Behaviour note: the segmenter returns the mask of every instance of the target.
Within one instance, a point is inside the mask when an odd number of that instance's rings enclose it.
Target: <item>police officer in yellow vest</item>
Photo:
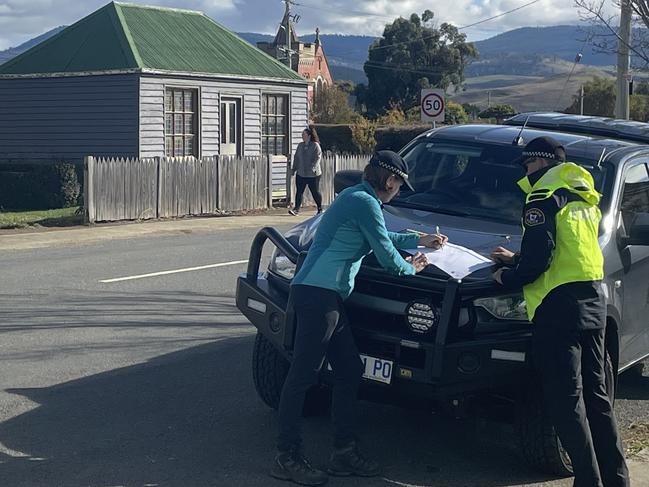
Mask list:
[[[491,253],[494,260],[504,265],[494,273],[494,280],[508,288],[523,288],[529,318],[533,323],[532,355],[535,367],[541,380],[547,406],[559,436],[572,461],[575,478],[574,487],[629,487],[628,473],[612,407],[612,398],[608,397],[605,382],[605,353],[604,349],[605,303],[601,283],[603,276],[603,257],[598,242],[598,231],[601,215],[598,205],[600,198],[590,173],[576,164],[566,162],[565,149],[551,137],[539,137],[529,142],[523,151],[521,162],[527,174],[518,184],[527,195],[523,216],[524,230],[520,253],[516,254],[499,246]]]

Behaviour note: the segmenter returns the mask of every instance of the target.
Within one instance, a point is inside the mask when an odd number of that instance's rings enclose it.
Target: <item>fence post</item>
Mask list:
[[[86,224],[94,223],[96,218],[95,212],[94,191],[94,158],[91,156],[86,156],[84,162],[84,219]]]
[[[161,214],[162,194],[162,185],[161,162],[161,158],[158,156],[154,157],[156,164],[157,171],[156,184],[156,219],[159,219]]]
[[[272,159],[269,153],[267,156],[262,156],[266,162],[266,203],[268,209],[272,209],[273,205],[272,200],[273,202],[272,194],[273,190],[272,169]]]
[[[291,157],[290,153],[287,157],[286,172],[286,204],[287,208],[291,208],[293,200],[292,189],[292,173],[291,168],[292,164]]]
[[[215,169],[216,185],[215,189],[216,205],[218,212],[222,212],[221,195],[221,179],[220,181],[221,175],[221,159],[223,155],[219,154],[214,156],[215,160]]]

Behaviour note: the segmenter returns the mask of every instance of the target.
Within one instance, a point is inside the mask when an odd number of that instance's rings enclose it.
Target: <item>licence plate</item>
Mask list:
[[[393,362],[388,360],[382,359],[360,354],[360,357],[363,362],[365,367],[363,375],[364,378],[388,384],[390,385],[393,367]]]

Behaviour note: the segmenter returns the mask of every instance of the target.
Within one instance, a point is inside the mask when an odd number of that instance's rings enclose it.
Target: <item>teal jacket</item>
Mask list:
[[[362,259],[372,251],[383,268],[395,275],[415,275],[415,268],[403,258],[396,249],[417,248],[419,237],[415,234],[404,234],[389,232],[386,228],[382,210],[382,205],[372,186],[365,182],[345,190],[338,195],[331,206],[322,216],[313,241],[303,265],[292,281],[292,285],[308,285],[337,291],[345,300],[351,293],[354,286],[354,280],[360,268]]]

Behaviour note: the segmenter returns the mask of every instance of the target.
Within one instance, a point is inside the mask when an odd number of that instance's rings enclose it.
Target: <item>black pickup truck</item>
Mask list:
[[[602,196],[600,242],[605,258],[605,290],[608,312],[606,337],[609,388],[613,394],[618,373],[640,367],[649,354],[649,124],[554,113],[519,114],[500,125],[468,125],[444,127],[421,134],[400,151],[408,163],[415,191],[405,190],[383,209],[388,230],[416,229],[433,234],[437,227],[453,242],[487,256],[496,245],[518,250],[521,238],[520,217],[524,196],[515,183],[523,174],[515,162],[525,142],[547,134],[563,143],[569,160],[589,169]],[[530,329],[522,292],[504,294],[491,280],[492,268],[483,268],[458,281],[432,265],[414,277],[395,277],[383,272],[371,253],[364,261],[354,291],[346,304],[356,341],[366,366],[361,397],[371,400],[444,407],[459,414],[478,401],[510,401],[523,456],[533,466],[555,474],[571,474],[571,465],[546,415],[529,365]],[[288,291],[292,276],[303,261],[319,222],[318,216],[299,224],[284,235],[271,228],[261,229],[252,245],[247,273],[238,277],[237,306],[258,330],[253,353],[253,375],[258,394],[267,405],[277,409],[281,388],[291,360],[295,322]],[[321,373],[321,384],[309,392],[304,413],[322,412],[329,406],[329,371]],[[336,175],[336,191],[360,181],[360,172],[350,170]],[[259,273],[262,249],[268,239],[275,247],[269,268]]]

